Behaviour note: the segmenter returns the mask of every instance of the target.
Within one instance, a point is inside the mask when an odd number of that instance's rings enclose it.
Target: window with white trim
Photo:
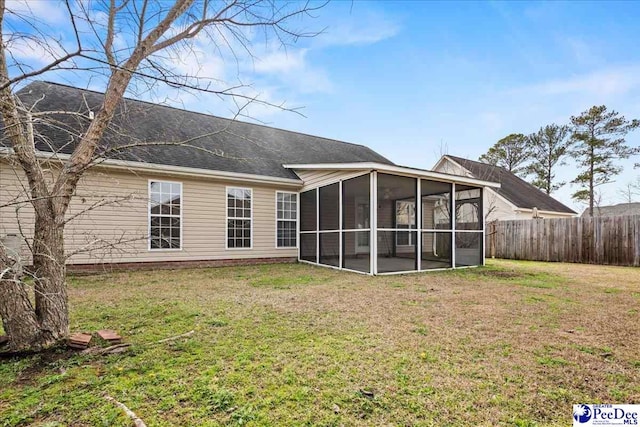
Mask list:
[[[297,247],[297,193],[281,192],[276,192],[276,196],[277,242],[277,248],[293,248]]]
[[[150,201],[149,212],[149,248],[153,250],[160,249],[182,249],[181,241],[182,211],[181,207],[182,183],[156,181],[149,181],[149,197]]]
[[[227,190],[227,248],[252,248],[252,190],[247,188],[233,188],[229,187]]]

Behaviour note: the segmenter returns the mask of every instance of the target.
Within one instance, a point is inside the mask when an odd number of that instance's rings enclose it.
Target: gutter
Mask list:
[[[290,178],[273,177],[261,175],[232,172],[209,170],[205,169],[159,164],[121,160],[109,159],[104,159],[91,168],[105,168],[121,170],[130,170],[155,174],[165,174],[226,180],[230,181],[280,185],[281,186],[300,187],[304,184],[302,180]],[[68,154],[58,154],[36,150],[36,157],[48,161],[56,160],[61,161],[67,160],[72,156]],[[13,149],[5,147],[0,147],[0,158],[13,154]]]

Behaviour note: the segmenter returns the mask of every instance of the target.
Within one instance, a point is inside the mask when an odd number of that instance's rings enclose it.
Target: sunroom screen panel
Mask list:
[[[315,189],[300,193],[300,231],[315,231],[317,228],[317,194]]]
[[[339,186],[338,182],[327,186],[320,187],[319,200],[319,214],[320,230],[337,230],[340,228],[339,205],[340,201]]]

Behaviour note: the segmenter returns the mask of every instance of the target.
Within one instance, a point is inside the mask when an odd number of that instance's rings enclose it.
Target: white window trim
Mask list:
[[[151,252],[178,252],[183,250],[184,243],[183,232],[183,218],[184,206],[183,187],[183,183],[179,181],[171,181],[163,179],[148,179],[148,207],[147,216],[148,226],[147,249]],[[174,184],[179,184],[180,188],[180,248],[151,248],[151,182],[156,182]]]
[[[300,232],[299,227],[299,193],[297,192],[277,190],[275,192],[275,249],[284,250],[299,249],[299,236]],[[296,219],[278,219],[278,193],[287,194],[292,194],[296,195]],[[278,221],[287,221],[296,223],[296,246],[278,246]]]
[[[225,250],[234,251],[253,250],[254,225],[253,217],[254,213],[254,204],[255,202],[253,194],[253,188],[246,187],[232,186],[225,186],[225,237],[224,235],[225,242]],[[228,197],[229,189],[244,190],[249,190],[251,199],[250,218],[250,247],[236,247],[232,248],[228,247],[228,220],[233,219],[245,220],[248,218],[229,217],[228,214],[229,207],[228,203],[229,199]]]

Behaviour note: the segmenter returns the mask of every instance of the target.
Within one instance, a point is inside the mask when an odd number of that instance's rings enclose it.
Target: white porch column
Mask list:
[[[450,217],[451,225],[451,232],[452,238],[451,242],[452,246],[452,268],[456,269],[456,199],[456,185],[454,181],[451,190],[451,219]]]
[[[481,206],[480,213],[482,224],[482,246],[481,250],[482,262],[482,266],[486,265],[486,252],[485,254],[486,246],[486,220],[484,212],[485,202],[484,197],[485,199],[485,187],[480,187],[481,195],[480,200]]]
[[[370,242],[369,246],[370,254],[370,274],[375,275],[377,274],[377,172],[373,170],[370,174]]]
[[[417,270],[420,271],[421,269],[422,238],[422,208],[421,185],[421,177],[416,178],[417,182],[416,191],[417,191],[416,198],[416,216],[417,250]]]
[[[343,182],[341,179],[339,182],[339,227],[338,225],[339,233],[339,269],[343,269],[343,231],[344,227],[343,220]]]
[[[320,188],[319,186],[316,190],[316,264],[319,264],[320,256],[320,238],[319,225],[320,221],[319,218],[320,198],[319,194]]]

